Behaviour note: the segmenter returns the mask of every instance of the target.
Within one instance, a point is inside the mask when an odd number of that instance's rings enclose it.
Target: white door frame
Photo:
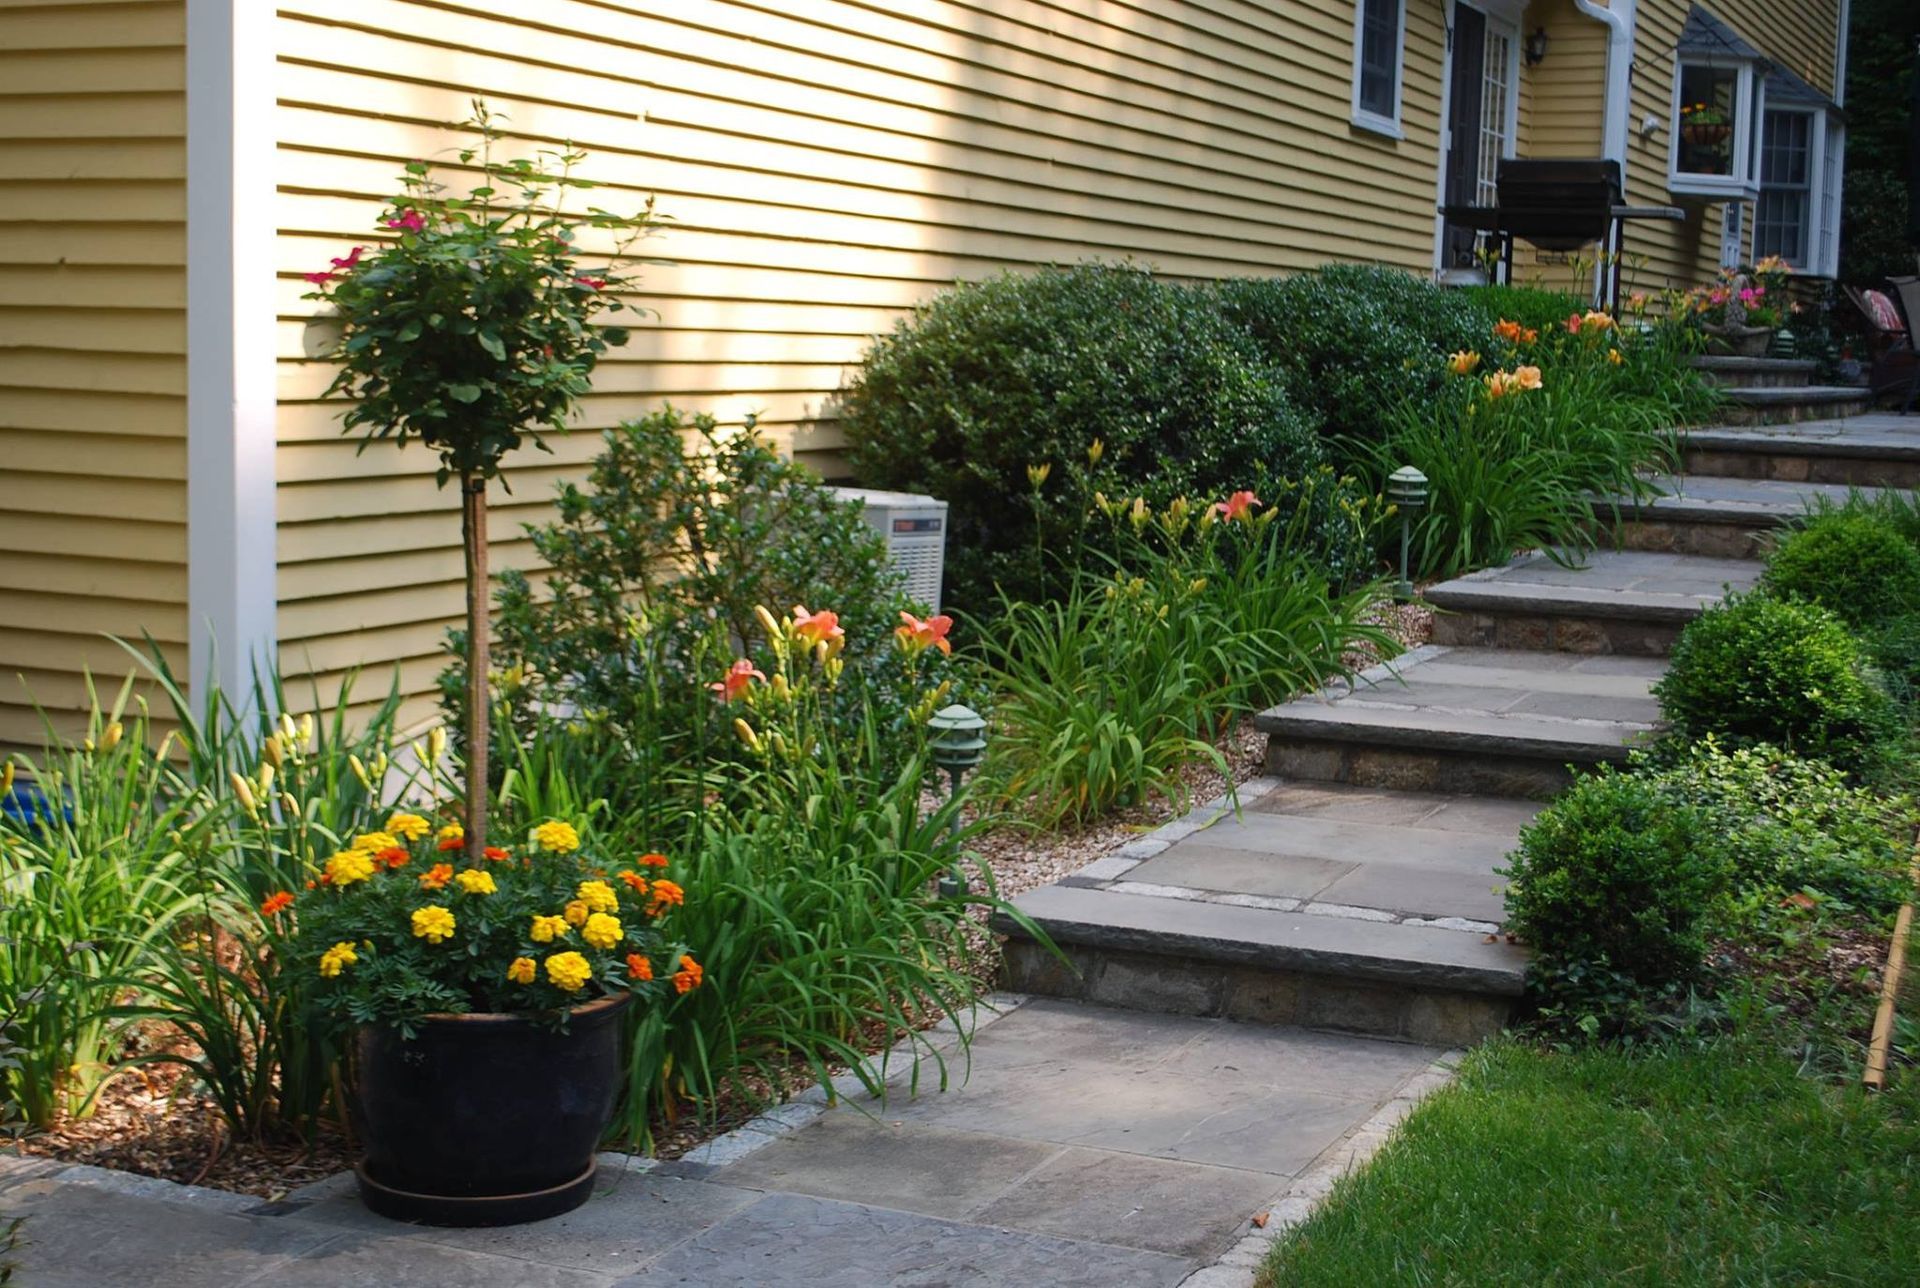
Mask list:
[[[1500,28],[1509,36],[1508,89],[1503,156],[1516,157],[1521,24],[1527,0],[1442,0],[1443,33],[1436,178],[1432,268],[1437,279],[1444,269],[1446,219],[1439,209],[1446,204],[1446,180],[1451,140],[1448,124],[1454,87],[1452,81],[1452,36],[1456,8],[1463,3],[1485,15],[1489,34]]]

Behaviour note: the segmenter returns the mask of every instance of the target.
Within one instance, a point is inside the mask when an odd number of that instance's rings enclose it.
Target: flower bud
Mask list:
[[[364,788],[371,790],[372,784],[366,767],[356,754],[349,754],[348,758],[351,771]]]
[[[749,749],[759,752],[761,745],[758,736],[751,726],[743,719],[735,718],[733,725],[736,734]]]
[[[755,605],[754,614],[761,627],[770,639],[779,639],[783,633],[781,625],[764,605]]]
[[[257,817],[258,807],[252,788],[248,781],[236,771],[230,774],[230,782],[236,796],[246,813],[251,817]]]
[[[429,732],[427,740],[428,760],[428,765],[437,765],[444,755],[447,742],[445,727],[437,725]]]
[[[300,750],[309,750],[313,745],[315,730],[315,722],[312,714],[302,714],[296,726],[296,747]]]
[[[263,754],[266,760],[276,767],[282,763],[286,739],[283,733],[275,733],[267,738],[263,744]]]
[[[103,732],[100,745],[102,751],[110,751],[120,742],[124,732],[122,723],[117,720],[109,723]]]

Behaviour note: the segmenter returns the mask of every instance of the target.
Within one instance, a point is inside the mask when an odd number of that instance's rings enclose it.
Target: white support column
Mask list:
[[[190,675],[197,697],[209,675],[238,703],[250,689],[254,666],[273,661],[276,642],[274,162],[274,7],[254,0],[187,0],[187,376]]]

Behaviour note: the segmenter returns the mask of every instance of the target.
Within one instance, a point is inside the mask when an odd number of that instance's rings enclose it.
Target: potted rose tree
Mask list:
[[[450,1224],[493,1224],[538,1218],[574,1207],[591,1192],[593,1150],[611,1114],[619,1067],[621,1014],[635,995],[698,986],[700,970],[686,954],[667,948],[659,922],[681,898],[679,887],[638,860],[593,853],[568,823],[548,822],[520,839],[489,835],[488,764],[490,721],[486,492],[506,453],[567,420],[599,359],[625,335],[600,319],[621,309],[619,263],[653,221],[651,203],[634,215],[566,211],[565,200],[594,185],[573,174],[583,155],[569,150],[501,160],[499,120],[476,103],[477,146],[458,152],[458,164],[476,178],[465,195],[451,195],[426,162],[408,164],[400,193],[379,218],[386,236],[377,248],[358,247],[308,278],[339,318],[338,373],[330,391],[351,397],[345,428],[403,445],[415,439],[440,455],[439,483],[459,482],[466,570],[465,781],[461,823],[444,825],[407,811],[333,855],[295,908],[296,935],[334,1008],[357,1026],[352,1104],[367,1147],[359,1177],[366,1202],[389,1215]],[[579,261],[579,237],[602,236],[604,266],[590,270]]]

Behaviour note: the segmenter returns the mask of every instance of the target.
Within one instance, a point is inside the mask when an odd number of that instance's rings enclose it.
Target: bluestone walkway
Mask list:
[[[970,1077],[945,1036],[955,1087],[937,1092],[934,1064],[923,1055],[920,1095],[903,1086],[912,1062],[895,1062],[896,1091],[883,1105],[860,1096],[829,1107],[821,1093],[781,1108],[681,1161],[659,1165],[604,1155],[602,1190],[575,1214],[500,1231],[402,1226],[364,1211],[343,1175],[271,1205],[240,1196],[0,1155],[0,1214],[25,1217],[11,1260],[28,1288],[311,1286],[514,1288],[766,1288],[863,1285],[1149,1288],[1245,1284],[1265,1245],[1372,1148],[1418,1097],[1447,1079],[1445,1052],[1412,1044],[1002,996],[974,1034]]]

